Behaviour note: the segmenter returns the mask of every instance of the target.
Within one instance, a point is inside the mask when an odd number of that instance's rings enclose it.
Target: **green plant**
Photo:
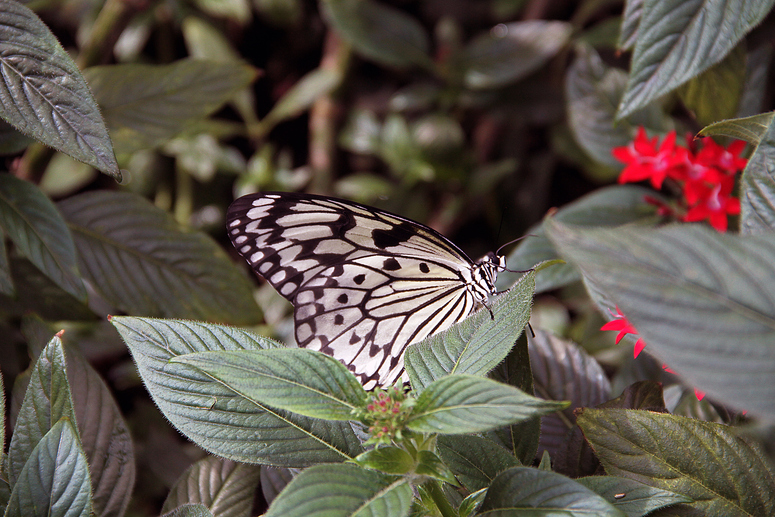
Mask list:
[[[41,18],[15,0],[0,0],[0,149],[7,158],[0,176],[0,315],[4,394],[0,442],[9,442],[0,469],[0,503],[6,515],[292,515],[769,515],[775,513],[775,478],[771,465],[775,380],[775,268],[772,114],[764,111],[771,51],[761,42],[771,28],[772,1],[739,2],[627,1],[620,17],[611,3],[583,2],[555,15],[553,2],[460,2],[471,11],[457,16],[435,0],[396,2],[365,0],[191,2],[72,4],[61,12],[36,3]],[[508,258],[509,271],[499,275],[500,293],[487,309],[409,348],[404,361],[411,388],[366,392],[344,366],[323,354],[282,346],[291,334],[289,309],[267,285],[257,287],[224,243],[223,213],[235,195],[268,189],[313,191],[352,198],[427,222],[472,251],[528,233]],[[729,171],[721,179],[643,169],[621,173],[623,156],[629,167],[664,150],[674,166],[714,166],[724,137],[742,138],[752,150],[736,187]],[[703,143],[712,159],[673,148],[686,131],[720,139]],[[697,207],[718,180],[724,207]],[[618,346],[598,328],[612,318],[622,340]],[[650,180],[651,186],[605,184],[617,179]],[[164,419],[210,456],[192,448],[164,423]],[[627,71],[613,47],[632,55]],[[618,153],[637,137],[639,153]],[[546,20],[513,21],[526,11]],[[709,219],[713,228],[678,221]],[[541,221],[551,202],[562,206]]]

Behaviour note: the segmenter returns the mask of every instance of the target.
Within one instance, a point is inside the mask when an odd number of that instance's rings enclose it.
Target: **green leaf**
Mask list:
[[[260,312],[253,298],[249,281],[220,247],[205,234],[184,230],[167,214],[139,196],[126,192],[96,191],[77,195],[58,204],[71,229],[79,255],[79,267],[93,287],[117,310],[138,315],[193,318],[241,325],[256,323],[260,318]]]
[[[408,515],[412,497],[412,490],[407,480],[390,476],[349,464],[327,464],[308,468],[295,477],[274,500],[265,515],[267,517],[355,517],[380,516],[403,517]]]
[[[256,70],[245,63],[194,59],[185,59],[166,65],[131,64],[98,66],[87,69],[84,73],[103,112],[118,154],[129,154],[142,149],[155,148],[216,111],[232,98],[234,94],[251,83],[257,76]]]
[[[630,50],[635,45],[637,34],[638,25],[639,25],[643,9],[644,0],[626,0],[622,19],[620,36],[617,43],[617,47],[621,50]]]
[[[486,309],[481,310],[470,317],[443,332],[432,335],[407,349],[404,361],[413,389],[418,392],[435,380],[451,373],[461,373],[473,375],[485,375],[506,357],[527,323],[532,305],[535,271],[529,271],[519,280],[509,292],[499,295],[491,305],[492,314]]]
[[[480,507],[486,495],[487,490],[484,488],[472,493],[463,499],[458,508],[458,513],[460,517],[468,517],[473,516]]]
[[[564,408],[567,404],[539,399],[526,394],[517,388],[480,377],[456,374],[447,376],[430,384],[418,397],[406,427],[414,431],[429,433],[458,434],[482,432],[519,422]]]
[[[757,147],[767,132],[775,116],[775,112],[768,112],[743,118],[725,120],[708,125],[699,132],[697,136],[727,136],[738,139],[744,140]]]
[[[459,486],[459,485],[452,472],[444,463],[438,455],[432,451],[428,450],[420,450],[417,454],[417,465],[414,472],[418,475],[430,477],[450,484],[454,486]]]
[[[427,32],[417,20],[397,9],[372,0],[323,0],[320,6],[327,20],[340,35],[345,40],[352,45],[354,50],[367,58],[389,66],[404,68],[415,65],[430,69],[433,65],[429,52],[429,44]]]
[[[660,200],[661,196],[650,189],[633,185],[618,185],[601,188],[562,207],[553,218],[558,221],[581,226],[616,226],[633,223],[643,225],[649,225],[658,223],[657,208],[645,201],[647,196]],[[543,221],[527,231],[526,237],[508,257],[507,266],[510,270],[519,271],[526,270],[543,261],[555,259],[559,257],[554,247],[545,234]],[[578,271],[570,264],[558,264],[536,272],[536,294],[567,285],[580,279]],[[518,278],[517,274],[506,271],[499,274],[497,285],[502,289],[510,285]]]
[[[775,122],[771,119],[747,165],[743,172],[740,188],[741,213],[740,218],[740,231],[744,234],[753,234],[771,231],[775,228]]]
[[[618,117],[623,118],[643,107],[721,61],[748,32],[759,23],[772,8],[773,0],[746,0],[729,9],[726,0],[645,0],[643,10],[637,32],[637,36],[627,88],[621,103]]]
[[[279,349],[240,351],[217,351],[189,354],[173,358],[171,362],[192,366],[221,383],[229,389],[258,404],[263,404],[309,417],[330,420],[349,420],[353,418],[353,411],[365,405],[367,394],[357,379],[343,364],[332,357],[317,351],[298,348],[277,348]]]
[[[8,477],[13,488],[22,473],[23,469],[35,448],[56,422],[66,419],[72,422],[76,421],[71,394],[66,372],[66,363],[63,347],[59,337],[54,337],[44,349],[32,370],[29,382],[17,417],[8,452]]]
[[[63,417],[51,427],[36,445],[22,469],[14,485],[5,515],[11,516],[20,515],[32,517],[89,517],[92,511],[88,462],[79,442],[78,434],[69,418]]]
[[[57,285],[80,301],[86,301],[86,292],[80,277],[77,265],[75,246],[69,230],[53,203],[33,184],[19,179],[9,174],[1,174],[0,179],[0,225],[5,233],[14,243],[20,252]]]
[[[665,414],[634,410],[614,409],[597,410],[586,409],[579,416],[577,421],[609,474],[633,479],[650,486],[688,497],[695,502],[679,506],[683,514],[736,516],[771,515],[775,512],[775,478],[765,458],[758,449],[740,437],[728,426]]]
[[[112,322],[128,346],[144,383],[155,403],[173,425],[201,447],[214,454],[237,461],[270,465],[299,467],[322,462],[335,462],[351,459],[363,451],[348,422],[324,422],[256,405],[191,367],[169,362],[173,357],[196,352],[215,350],[258,350],[278,347],[277,343],[247,331],[231,327],[187,321],[124,317],[112,317]],[[229,431],[223,432],[225,425]]]
[[[484,34],[473,39],[462,52],[461,61],[458,65],[462,68],[464,86],[473,89],[485,89],[502,87],[525,77],[537,70],[558,53],[568,42],[572,31],[572,24],[556,21],[532,20],[500,25]]]
[[[574,475],[585,471],[590,459],[580,453],[583,441],[579,435],[575,441],[569,433],[580,434],[575,427],[576,418],[574,411],[582,407],[593,407],[608,400],[610,396],[611,386],[603,369],[595,359],[573,342],[561,339],[547,332],[536,329],[534,338],[529,341],[530,362],[533,372],[536,393],[545,399],[557,401],[570,400],[570,405],[561,412],[546,415],[541,418],[541,425],[539,451],[546,450],[551,454],[555,464],[555,471],[568,475]]]
[[[415,466],[414,458],[404,449],[394,446],[383,446],[381,447],[376,447],[363,453],[356,457],[353,461],[363,467],[380,471],[384,473],[398,475],[406,474],[412,472]]]
[[[631,479],[613,476],[591,476],[575,480],[603,497],[608,502],[622,511],[629,517],[639,517],[668,506],[680,503],[688,503],[693,502],[691,498],[670,491],[652,487]]]
[[[679,87],[678,92],[684,104],[695,116],[697,122],[703,125],[719,120],[735,116],[743,92],[746,76],[746,52],[744,44],[739,44],[721,61],[701,74],[691,79]]]
[[[22,132],[119,180],[121,176],[106,127],[96,103],[77,66],[46,26],[29,8],[14,0],[0,0],[0,67],[3,79],[0,83],[0,116]]]
[[[595,50],[580,44],[577,48],[577,57],[567,72],[565,81],[566,105],[569,123],[575,140],[586,153],[596,161],[617,170],[623,165],[611,155],[611,150],[616,147],[629,145],[634,137],[638,127],[642,126],[654,132],[659,133],[670,129],[670,122],[657,103],[631,114],[622,120],[616,121],[616,110],[624,91],[627,77],[623,70],[607,67]]]
[[[342,74],[337,70],[322,68],[317,68],[304,76],[285,93],[261,121],[262,134],[266,134],[280,122],[298,116],[309,108],[317,99],[330,93],[339,86],[342,80]]]
[[[170,512],[163,514],[162,517],[214,517],[213,515],[207,507],[201,504],[188,504],[180,507]]]
[[[591,291],[601,293],[611,305],[604,310],[617,306],[646,342],[649,350],[685,378],[688,383],[704,391],[717,400],[767,416],[775,415],[775,317],[775,301],[773,297],[775,282],[775,235],[765,234],[756,237],[723,234],[699,225],[674,225],[657,229],[637,229],[633,228],[582,230],[551,221],[547,227],[547,233],[560,252],[578,267]]]
[[[250,517],[253,506],[254,493],[259,483],[260,467],[241,464],[220,458],[209,456],[194,463],[176,481],[162,507],[162,514],[185,505],[200,503],[216,516],[223,517]]]
[[[506,448],[522,464],[532,464],[536,454],[539,441],[541,423],[540,419],[533,419],[521,423],[499,429],[486,433],[485,437]],[[530,358],[528,350],[528,335],[523,334],[502,363],[489,374],[490,379],[516,387],[528,394],[535,394]]]
[[[494,478],[502,471],[521,464],[506,450],[489,439],[475,436],[440,435],[437,439],[437,451],[444,463],[449,467],[456,477],[468,490],[473,492],[488,487]]]
[[[79,354],[68,348],[66,355],[67,369],[67,376],[72,396],[81,444],[88,460],[92,491],[92,503],[94,512],[99,516],[122,515],[126,512],[133,490],[136,474],[134,454],[131,434],[108,387],[91,365]]]
[[[14,296],[15,292],[15,288],[12,274],[4,235],[0,235],[0,294],[11,296]]]
[[[602,517],[621,517],[625,514],[605,501],[602,497],[576,482],[557,473],[526,467],[513,467],[496,476],[488,490],[479,515],[490,517],[513,515],[523,512],[527,515],[536,516],[572,516],[587,517],[591,515]]]
[[[55,284],[49,277],[45,275],[27,259],[18,255],[10,255],[9,262],[11,277],[17,293],[12,297],[7,295],[0,294],[0,306],[4,314],[20,317],[33,312],[50,321],[71,320],[89,320],[95,318],[95,314],[89,309],[85,303],[77,299]]]

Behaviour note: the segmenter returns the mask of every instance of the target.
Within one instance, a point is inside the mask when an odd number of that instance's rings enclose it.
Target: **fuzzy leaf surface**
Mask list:
[[[118,154],[129,154],[142,149],[155,148],[187,129],[194,123],[205,118],[221,107],[239,91],[251,83],[257,76],[256,70],[244,62],[216,61],[201,59],[185,59],[167,65],[134,64],[108,65],[89,68],[84,73],[101,108],[115,145]]]
[[[563,408],[567,405],[561,402],[547,401],[533,397],[514,387],[485,378],[468,375],[457,374],[447,376],[429,385],[418,397],[410,417],[405,425],[410,429],[417,432],[455,434],[482,432],[523,421]]]
[[[221,517],[250,517],[253,504],[254,493],[258,485],[261,471],[260,467],[242,464],[216,457],[209,456],[196,462],[183,473],[172,488],[162,508],[162,513],[171,511],[182,506],[199,503],[208,508],[212,514]]]
[[[72,197],[58,204],[72,232],[78,252],[80,269],[95,289],[116,309],[134,315],[189,318],[243,325],[257,323],[261,313],[253,298],[249,281],[222,249],[209,237],[201,233],[184,230],[166,213],[139,196],[126,192],[93,191]]]
[[[688,383],[733,406],[770,417],[775,416],[775,297],[775,237],[772,233],[753,236],[723,234],[699,225],[673,225],[657,229],[579,229],[552,221],[547,228],[549,236],[562,254],[580,269],[593,296],[604,295],[611,311],[617,306],[646,342],[649,350],[685,378]]]
[[[645,0],[637,31],[637,35],[627,87],[619,109],[619,118],[624,117],[700,74],[723,59],[752,28],[759,24],[773,6],[773,0],[744,0],[731,9],[725,0]]]
[[[22,254],[57,285],[80,301],[86,301],[86,292],[78,269],[75,245],[71,234],[65,222],[53,203],[49,200],[37,186],[8,174],[1,174],[0,179],[0,225],[5,235],[11,239]]]
[[[173,362],[192,366],[249,400],[313,418],[332,420],[351,420],[352,411],[362,406],[366,398],[366,392],[356,378],[341,362],[323,353],[305,349],[277,348],[277,349],[243,351],[218,351],[189,354],[174,358]]]
[[[142,378],[155,403],[175,427],[200,446],[211,453],[239,462],[291,467],[300,467],[323,462],[337,462],[353,458],[363,451],[348,422],[327,422],[292,414],[255,404],[190,366],[169,361],[174,357],[191,353],[215,350],[259,350],[278,347],[277,343],[247,331],[232,327],[178,320],[124,317],[112,317],[112,322],[128,346]]]
[[[0,0],[0,69],[3,78],[0,82],[0,116],[23,133],[103,172],[119,180],[121,176],[105,123],[86,82],[77,66],[44,23],[27,7],[13,0]]]
[[[380,516],[403,517],[408,515],[412,498],[412,490],[407,480],[390,476],[349,464],[334,465],[329,464],[314,466],[306,469],[296,476],[274,500],[266,513],[266,517],[376,517]]]
[[[773,514],[775,510],[775,477],[761,451],[738,435],[729,426],[666,414],[635,410],[615,409],[586,409],[578,416],[578,423],[609,474],[629,478],[659,489],[667,490],[689,498],[693,501],[679,506],[685,514],[694,515],[755,516]]]
[[[513,467],[499,474],[493,481],[482,504],[479,515],[490,517],[513,515],[557,516],[580,517],[598,516],[603,517],[624,517],[624,513],[611,505],[597,494],[571,479],[556,473],[528,467]]]
[[[87,458],[80,445],[77,432],[72,422],[65,417],[53,425],[35,446],[20,473],[14,485],[5,515],[11,516],[22,515],[30,517],[89,517],[91,513],[91,486]]]

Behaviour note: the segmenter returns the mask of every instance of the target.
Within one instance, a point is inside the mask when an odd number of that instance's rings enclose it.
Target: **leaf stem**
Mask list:
[[[431,497],[436,505],[439,511],[443,517],[457,517],[457,513],[453,507],[452,507],[444,493],[438,480],[430,479],[423,484],[428,493]]]

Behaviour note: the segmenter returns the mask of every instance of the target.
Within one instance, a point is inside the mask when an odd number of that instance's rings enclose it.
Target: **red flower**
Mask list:
[[[674,167],[681,167],[683,160],[680,152],[677,154],[675,145],[676,135],[675,131],[671,131],[665,138],[661,145],[657,147],[658,137],[649,140],[643,127],[640,127],[635,138],[631,144],[627,146],[612,149],[613,156],[626,165],[619,177],[618,183],[637,182],[648,179],[656,189],[660,189],[664,180]]]
[[[727,174],[734,174],[744,169],[747,164],[747,159],[740,157],[739,154],[744,150],[746,143],[741,140],[735,140],[726,148],[718,144],[711,137],[706,137],[702,139],[703,145],[702,149],[697,154],[697,161],[708,166],[714,167]]]
[[[687,222],[701,221],[707,219],[714,228],[721,232],[726,232],[728,225],[727,215],[736,215],[740,213],[740,203],[738,199],[730,196],[734,180],[730,177],[730,181],[723,181],[711,188],[705,185],[698,185],[692,186],[695,192],[691,197],[697,199],[697,204],[691,206],[682,219]]]
[[[615,339],[617,345],[626,334],[630,334],[637,335],[637,331],[621,313],[617,305],[616,310],[616,314],[612,313],[613,319],[602,326],[600,330],[614,330],[619,331]],[[640,338],[635,342],[634,353],[634,357],[637,358],[637,357],[646,345],[642,338]]]

